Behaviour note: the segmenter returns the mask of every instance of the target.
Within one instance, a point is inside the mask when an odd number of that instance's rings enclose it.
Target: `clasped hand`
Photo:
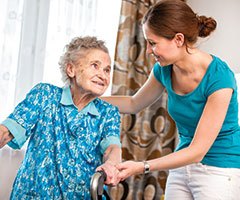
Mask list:
[[[106,178],[105,184],[111,186],[116,186],[119,182],[124,180],[129,177],[133,175],[139,174],[143,173],[143,164],[142,162],[128,161],[117,164],[114,164],[110,162],[106,161],[105,163],[97,168],[96,171],[103,170],[104,170],[107,175],[107,180]]]

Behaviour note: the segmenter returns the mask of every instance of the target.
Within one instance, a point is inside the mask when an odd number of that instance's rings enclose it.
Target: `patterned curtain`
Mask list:
[[[144,83],[148,77],[154,62],[146,53],[146,46],[141,27],[141,20],[144,14],[150,6],[156,2],[156,0],[123,0],[122,4],[120,20],[116,48],[113,78],[113,86],[112,91],[113,95],[133,95]],[[172,152],[175,146],[175,138],[176,128],[174,123],[166,111],[167,103],[167,95],[165,92],[158,101],[146,109],[135,115],[126,114],[122,115],[122,124],[121,133],[123,160],[132,160],[141,161],[160,157]],[[110,193],[113,199],[127,199],[131,200],[140,199],[160,199],[164,192],[166,180],[168,173],[167,171],[159,171],[155,172],[152,172],[146,175],[140,175],[131,177],[121,183],[117,186],[110,189]]]

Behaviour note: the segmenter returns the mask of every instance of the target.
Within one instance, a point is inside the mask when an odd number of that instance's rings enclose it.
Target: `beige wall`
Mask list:
[[[196,12],[200,15],[204,15],[215,18],[218,24],[216,30],[212,36],[205,42],[201,44],[200,48],[204,50],[221,58],[227,62],[234,72],[240,73],[240,25],[239,21],[240,21],[240,0],[187,0],[187,2],[193,9]]]

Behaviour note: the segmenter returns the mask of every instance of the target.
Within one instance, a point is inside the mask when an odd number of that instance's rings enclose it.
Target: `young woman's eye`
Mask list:
[[[148,42],[150,46],[155,46],[157,44],[155,42],[149,41]]]

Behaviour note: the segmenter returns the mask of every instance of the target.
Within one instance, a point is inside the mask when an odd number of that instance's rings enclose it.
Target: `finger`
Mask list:
[[[13,137],[13,136],[9,131],[5,131],[1,133],[3,134],[0,135],[0,142],[4,142],[5,140],[9,140],[10,138],[10,141]]]
[[[11,139],[6,139],[8,140],[4,140],[2,144],[2,147],[1,148],[5,146]]]
[[[124,170],[124,168],[123,164],[119,163],[121,164],[116,165],[116,167],[120,172],[123,168]]]
[[[118,175],[119,179],[123,179],[125,177],[123,171],[121,171]]]
[[[3,135],[4,134],[0,133],[0,145],[3,141]]]
[[[109,182],[109,184],[107,185],[112,186],[116,186],[120,181],[120,179],[115,177],[113,177]]]
[[[113,186],[117,185],[120,180],[120,178],[118,176],[119,172],[116,168],[112,171],[110,171],[107,177],[107,179],[106,183],[109,185]]]
[[[112,178],[108,177],[107,177],[106,181],[104,182],[105,184],[110,186],[110,184],[111,186],[113,182]]]
[[[101,167],[97,167],[95,171],[98,172],[96,171],[101,171],[103,169]]]
[[[125,179],[126,178],[121,178],[120,181],[124,181]]]
[[[4,147],[12,138],[8,137],[9,138],[3,138],[3,139],[0,144],[0,148]]]
[[[121,178],[118,176],[116,180],[116,186],[121,180]]]
[[[4,145],[5,135],[4,131],[0,136],[0,147],[1,149]]]

